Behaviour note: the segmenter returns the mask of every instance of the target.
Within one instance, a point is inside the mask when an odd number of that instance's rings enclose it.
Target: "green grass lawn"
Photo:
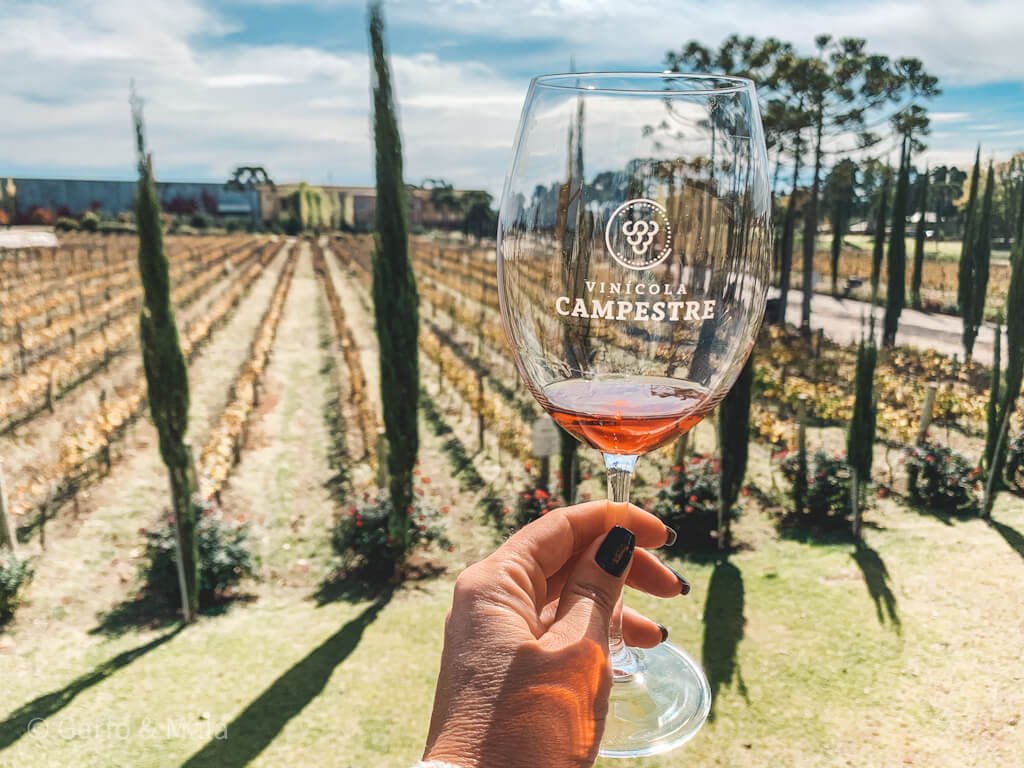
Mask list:
[[[778,539],[761,514],[749,515],[737,530],[748,547],[722,562],[681,564],[694,589],[690,597],[664,602],[631,594],[628,601],[671,628],[672,640],[703,660],[715,691],[714,719],[684,751],[634,765],[809,766],[843,765],[1012,766],[1024,747],[1021,640],[1024,623],[1024,502],[1007,496],[996,510],[1001,523],[992,528],[977,520],[947,523],[881,502],[863,548]],[[261,584],[257,598],[181,632],[134,631],[108,639],[68,632],[51,634],[1,656],[7,712],[0,723],[0,766],[321,766],[405,768],[417,759],[424,738],[453,578],[409,584],[387,601],[339,601],[319,606],[308,589]]]

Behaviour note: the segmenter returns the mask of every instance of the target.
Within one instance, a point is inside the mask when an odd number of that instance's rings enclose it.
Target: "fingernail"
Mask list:
[[[680,585],[680,594],[685,595],[689,594],[691,590],[691,586],[675,569],[667,565],[666,566],[675,576]]]
[[[666,642],[669,635],[669,631],[664,625],[658,624],[659,629],[661,634],[661,642]]]
[[[665,526],[666,534],[666,540],[662,547],[671,547],[676,543],[677,539],[677,532],[672,528],[668,526]]]
[[[635,536],[627,529],[616,525],[608,533],[599,548],[595,556],[595,561],[601,568],[614,577],[619,577],[628,565],[633,554],[635,543]]]

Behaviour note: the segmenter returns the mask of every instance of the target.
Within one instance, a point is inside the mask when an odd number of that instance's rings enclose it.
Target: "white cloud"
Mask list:
[[[931,112],[929,115],[932,122],[935,123],[944,123],[961,122],[970,118],[970,113],[966,112]]]
[[[95,0],[78,6],[16,7],[0,29],[0,80],[17,85],[0,91],[0,172],[8,165],[109,174],[114,168],[130,174],[133,164],[127,86],[133,77],[146,102],[147,126],[159,173],[225,179],[234,163],[264,163],[276,179],[368,183],[372,181],[369,62],[365,52],[336,53],[294,45],[200,44],[212,29],[221,35],[228,27],[194,0],[150,0],[135,7],[130,0]],[[523,95],[520,87],[507,85],[487,65],[445,63],[432,54],[391,57],[405,146],[406,178],[411,182],[443,175],[465,186],[481,186],[497,192]]]
[[[392,0],[388,9],[393,18],[461,31],[466,34],[515,40],[552,38],[565,43],[566,57],[573,53],[584,67],[594,66],[591,62],[613,62],[649,67],[661,63],[665,52],[694,37],[712,46],[732,32],[761,37],[773,35],[809,50],[817,33],[865,37],[871,48],[893,56],[917,56],[945,82],[963,84],[1024,77],[1024,59],[1018,51],[1024,31],[1024,17],[1019,0],[864,0],[846,3],[781,0],[772,3],[734,0],[712,3],[701,0],[547,0],[452,2],[448,0]]]
[[[45,168],[130,174],[133,164],[127,100],[128,81],[133,77],[146,100],[149,136],[159,172],[203,178],[225,177],[235,163],[263,163],[277,179],[366,183],[372,180],[369,67],[365,51],[329,51],[301,45],[245,45],[225,36],[234,30],[222,14],[211,10],[212,0],[5,0],[0,36],[0,166]],[[805,45],[823,29],[867,37],[872,48],[896,55],[916,54],[946,82],[979,82],[1003,77],[1024,80],[1024,59],[1014,55],[1024,34],[1017,0],[970,3],[966,0],[868,0],[855,4],[754,3],[729,0],[714,4],[689,0],[446,0],[392,0],[388,5],[389,24],[435,26],[457,40],[554,41],[548,53],[532,59],[565,63],[573,53],[581,69],[602,64],[645,69],[659,66],[666,51],[695,36],[712,45],[730,33],[778,36]],[[495,63],[455,61],[413,48],[392,56],[409,182],[442,175],[461,185],[499,189],[526,86],[525,78],[503,76]],[[956,135],[968,120],[989,121],[1000,116],[948,111],[932,115],[949,133],[935,134],[930,156],[971,156],[973,140]],[[259,0],[264,4],[344,5],[362,20],[364,0]],[[1009,150],[1019,134],[1004,124],[1001,140]],[[438,42],[425,33],[422,49]]]

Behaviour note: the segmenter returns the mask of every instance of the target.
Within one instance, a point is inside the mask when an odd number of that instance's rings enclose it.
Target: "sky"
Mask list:
[[[127,91],[132,78],[145,101],[149,142],[161,180],[225,180],[237,164],[263,164],[275,180],[361,185],[373,183],[366,3],[355,0],[0,0],[0,175],[128,179],[135,173]],[[693,37],[712,47],[729,34],[777,36],[810,53],[817,33],[866,37],[869,49],[893,56],[916,55],[939,80],[944,94],[929,104],[933,125],[922,162],[970,165],[978,141],[985,157],[1003,158],[1024,148],[1024,5],[1018,0],[779,0],[772,2],[684,0],[391,0],[385,4],[386,29],[404,144],[407,183],[442,177],[460,187],[500,191],[521,106],[531,76],[551,72],[599,70],[661,70],[666,53]]]

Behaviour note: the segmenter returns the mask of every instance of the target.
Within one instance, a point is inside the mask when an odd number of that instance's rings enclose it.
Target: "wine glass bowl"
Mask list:
[[[665,445],[692,428],[724,398],[747,359],[764,312],[771,255],[770,194],[767,158],[754,85],[744,78],[666,73],[586,73],[542,76],[531,81],[499,210],[497,257],[499,299],[504,325],[519,372],[537,401],[563,429],[604,454],[612,503],[626,502],[635,458]],[[667,750],[690,738],[706,717],[711,697],[702,671],[687,655],[665,644],[651,651],[626,650],[613,620],[611,656],[615,679],[602,755],[634,756]]]

